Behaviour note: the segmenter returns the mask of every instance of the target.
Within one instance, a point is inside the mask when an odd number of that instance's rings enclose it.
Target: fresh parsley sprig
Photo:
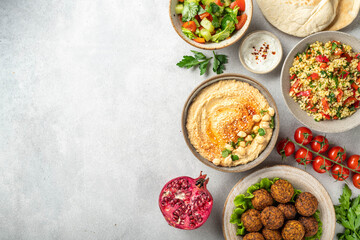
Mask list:
[[[351,199],[350,200],[352,193],[349,187],[346,184],[343,189],[343,193],[339,199],[340,204],[335,207],[336,216],[337,222],[345,227],[345,231],[338,234],[338,239],[340,240],[344,239],[349,240],[355,240],[360,239],[360,195],[355,198]]]
[[[189,56],[185,55],[181,61],[176,64],[178,66],[182,68],[186,68],[188,69],[192,67],[199,66],[200,71],[200,75],[204,75],[208,68],[208,66],[210,61],[213,57],[211,57],[207,58],[203,53],[192,50],[190,51],[195,54],[193,55],[195,56]],[[225,66],[224,66],[228,61],[227,56],[225,55],[218,55],[214,52],[213,52],[214,58],[214,62],[213,71],[218,74],[223,73],[223,70],[225,70]]]
[[[183,56],[183,59],[179,62],[176,65],[180,67],[189,69],[190,68],[199,65],[200,73],[200,75],[202,75],[206,72],[209,62],[212,58],[213,57],[207,58],[203,53],[191,50],[194,54],[194,58],[193,56]]]

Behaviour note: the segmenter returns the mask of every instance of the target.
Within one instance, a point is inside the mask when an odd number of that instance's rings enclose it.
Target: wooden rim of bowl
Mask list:
[[[323,185],[313,176],[307,172],[299,168],[287,165],[277,165],[273,166],[270,166],[259,169],[246,176],[245,176],[238,181],[232,188],[229,193],[225,201],[222,213],[222,227],[223,235],[225,240],[233,240],[231,239],[227,239],[225,232],[225,220],[224,222],[225,211],[226,207],[229,202],[229,199],[231,194],[237,186],[245,180],[251,175],[256,174],[260,171],[261,171],[273,168],[280,167],[295,169],[299,171],[301,171],[314,181],[318,183],[323,189],[326,195],[325,198],[330,199],[331,203],[332,202],[331,198],[329,194]],[[331,213],[334,217],[335,219],[335,209],[331,207]],[[331,239],[333,239],[335,235],[335,226],[333,231]],[[256,183],[251,183],[254,184]]]
[[[201,83],[191,92],[184,105],[181,118],[182,132],[186,143],[188,147],[196,158],[206,165],[216,170],[224,172],[243,172],[251,169],[262,163],[270,154],[274,148],[279,134],[280,124],[280,120],[278,110],[276,103],[271,94],[262,84],[251,78],[247,76],[239,74],[231,73],[226,74],[221,74],[210,78],[206,80]],[[187,113],[192,101],[199,92],[203,89],[219,81],[226,80],[234,80],[241,81],[241,79],[248,81],[251,86],[259,90],[261,94],[265,97],[269,104],[275,111],[275,127],[273,131],[273,134],[268,144],[265,149],[261,152],[257,158],[245,164],[240,165],[232,167],[217,166],[199,154],[191,143],[188,137],[186,125],[187,119]],[[264,96],[263,92],[266,94]]]
[[[169,0],[169,15],[171,22],[172,25],[177,34],[186,42],[191,45],[197,48],[199,48],[205,50],[216,50],[225,48],[232,45],[242,38],[247,31],[249,27],[252,20],[253,14],[253,0],[250,0],[251,4],[250,11],[251,14],[250,15],[246,21],[247,22],[243,25],[247,27],[246,28],[243,33],[238,36],[237,36],[236,40],[234,37],[233,41],[218,47],[212,47],[206,46],[206,43],[204,44],[197,43],[183,36],[180,31],[176,28],[174,23],[173,20],[171,10],[171,4],[173,0]],[[230,38],[231,39],[233,36]]]
[[[266,74],[271,72],[278,67],[282,60],[283,56],[283,50],[281,42],[278,37],[274,34],[268,31],[264,30],[256,30],[246,35],[240,44],[240,45],[238,49],[238,56],[240,60],[240,61],[244,67],[246,69],[251,72],[258,74]],[[248,38],[254,34],[258,34],[259,33],[264,33],[274,38],[275,42],[279,45],[279,49],[276,51],[280,53],[280,55],[279,59],[276,63],[271,69],[264,71],[258,71],[250,68],[245,62],[244,57],[241,53],[241,49],[244,43]]]

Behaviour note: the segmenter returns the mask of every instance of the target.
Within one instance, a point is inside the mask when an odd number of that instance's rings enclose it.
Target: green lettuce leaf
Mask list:
[[[313,216],[314,216],[318,223],[318,230],[316,234],[314,236],[310,237],[305,237],[305,240],[316,240],[321,239],[323,229],[322,228],[323,223],[322,225],[322,223],[319,214],[320,216],[320,212],[318,209]]]
[[[182,31],[189,39],[193,39],[196,38],[194,34],[189,29],[182,27]]]
[[[197,15],[199,8],[199,4],[195,2],[185,2],[184,4],[184,8],[182,12],[182,21],[185,22],[189,21]]]

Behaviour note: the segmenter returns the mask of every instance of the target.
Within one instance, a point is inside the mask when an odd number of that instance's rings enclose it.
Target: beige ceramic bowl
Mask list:
[[[191,151],[201,162],[210,167],[217,170],[225,172],[241,172],[249,170],[255,167],[261,163],[266,159],[273,149],[276,144],[279,132],[279,116],[277,107],[275,102],[273,98],[266,88],[262,85],[256,81],[246,76],[237,74],[222,74],[213,77],[205,81],[193,90],[186,102],[183,109],[182,116],[182,131],[186,142],[188,146]],[[270,141],[267,146],[264,150],[258,157],[258,158],[246,164],[233,167],[228,167],[218,166],[203,157],[199,154],[191,143],[188,137],[188,132],[186,126],[187,118],[188,114],[188,110],[191,104],[194,99],[203,89],[212,84],[224,80],[235,80],[245,82],[249,84],[259,90],[262,95],[266,98],[270,106],[275,109],[275,128],[272,136]]]
[[[181,22],[179,17],[175,12],[175,7],[178,2],[178,0],[170,0],[169,9],[169,11],[171,22],[175,30],[180,37],[185,41],[195,47],[206,50],[212,50],[221,49],[229,46],[237,42],[244,35],[248,28],[252,19],[253,11],[253,5],[252,0],[245,0],[245,6],[246,4],[245,12],[247,15],[247,20],[243,27],[238,31],[234,32],[229,39],[226,39],[218,43],[209,43],[201,44],[194,41],[185,36],[181,29],[183,23]]]
[[[290,87],[290,79],[289,70],[292,65],[294,58],[298,52],[304,52],[308,44],[311,44],[317,41],[324,42],[335,40],[339,41],[352,47],[354,52],[360,52],[360,40],[348,34],[340,32],[334,31],[326,31],[317,33],[303,39],[290,51],[285,60],[282,68],[280,80],[281,80],[281,87],[283,96],[286,104],[292,114],[302,123],[311,129],[322,132],[327,133],[331,133],[344,132],[356,127],[360,124],[360,110],[358,109],[353,115],[348,117],[341,120],[329,120],[317,122],[303,110],[300,108],[299,103],[295,102],[289,95]]]
[[[222,222],[223,233],[225,240],[240,240],[243,238],[236,235],[237,227],[229,222],[232,212],[235,207],[233,201],[238,194],[242,194],[246,192],[247,188],[254,184],[259,182],[263,178],[273,178],[277,177],[288,180],[295,188],[305,192],[311,192],[317,199],[319,203],[318,208],[320,212],[320,218],[323,224],[323,231],[321,240],[329,240],[334,238],[336,221],[334,207],[331,199],[325,188],[323,187],[321,183],[308,173],[300,169],[285,165],[280,165],[272,167],[264,168],[252,173],[241,180],[236,184],[230,192],[225,202],[223,212],[223,224]]]

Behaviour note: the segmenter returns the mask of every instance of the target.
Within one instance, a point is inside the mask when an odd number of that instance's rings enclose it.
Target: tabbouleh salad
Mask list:
[[[234,31],[241,29],[246,22],[248,16],[244,13],[245,9],[245,0],[179,0],[175,8],[175,12],[180,15],[180,18],[183,23],[182,26],[182,32],[189,38],[199,43],[212,42],[219,42],[228,38],[229,38]]]
[[[343,119],[353,114],[359,106],[360,94],[360,54],[353,52],[351,46],[343,44],[337,41],[331,41],[324,43],[317,41],[307,47],[306,51],[297,54],[289,71],[290,75],[291,86],[289,94],[294,100],[300,104],[301,109],[303,109],[317,121],[335,119]]]

